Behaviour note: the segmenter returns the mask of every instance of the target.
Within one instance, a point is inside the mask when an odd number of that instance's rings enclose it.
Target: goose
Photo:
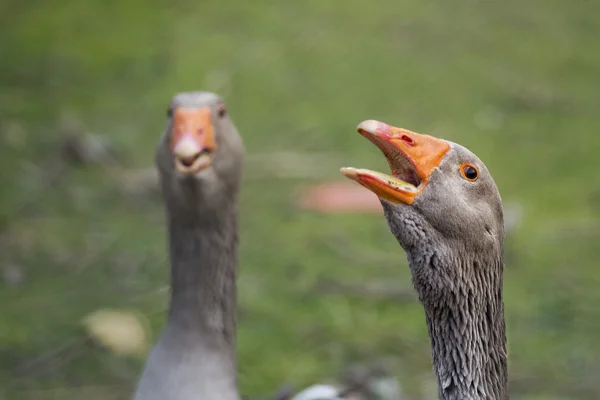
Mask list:
[[[201,91],[179,93],[173,97],[167,112],[167,125],[157,147],[155,161],[165,204],[170,264],[170,298],[165,328],[150,353],[145,365],[134,396],[134,400],[239,400],[236,378],[236,282],[238,247],[238,219],[237,204],[244,157],[244,145],[239,133],[229,117],[223,100],[217,94]]]
[[[380,200],[389,229],[405,251],[412,277],[412,282],[424,310],[439,398],[443,400],[504,400],[509,398],[508,386],[506,338],[503,299],[503,252],[504,230],[502,202],[497,186],[484,163],[473,153],[461,145],[435,137],[416,133],[375,120],[368,120],[360,123],[357,128],[359,133],[378,147],[385,157],[391,170],[390,174],[355,168],[342,168],[341,172],[375,194]]]
[[[237,400],[241,398],[237,387],[236,370],[236,280],[238,260],[238,219],[237,204],[244,161],[244,147],[242,139],[229,116],[223,100],[215,93],[199,91],[176,94],[172,99],[167,112],[167,126],[157,146],[155,161],[165,205],[170,263],[170,297],[166,325],[148,357],[134,395],[134,400]],[[291,400],[338,400],[339,387],[317,383],[297,393]]]

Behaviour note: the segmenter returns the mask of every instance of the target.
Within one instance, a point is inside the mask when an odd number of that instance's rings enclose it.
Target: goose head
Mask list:
[[[391,231],[407,254],[416,286],[423,300],[424,290],[430,292],[443,291],[454,285],[456,277],[467,275],[469,271],[457,270],[459,265],[473,265],[472,259],[483,258],[501,259],[504,230],[501,198],[493,178],[484,163],[473,153],[461,145],[431,136],[420,134],[373,120],[368,120],[358,124],[357,131],[378,147],[385,157],[391,169],[389,174],[366,169],[342,168],[342,174],[357,182],[378,196],[382,204],[385,216]]]
[[[241,177],[244,149],[242,139],[230,118],[224,101],[214,93],[201,91],[179,93],[173,97],[167,110],[167,124],[165,132],[157,146],[156,162],[165,192],[194,200],[204,200],[217,205],[223,196],[237,191]]]

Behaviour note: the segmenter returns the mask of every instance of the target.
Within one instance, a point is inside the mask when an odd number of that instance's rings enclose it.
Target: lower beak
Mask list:
[[[185,174],[194,174],[211,166],[216,148],[211,110],[207,108],[191,109],[193,108],[179,108],[174,111],[172,124],[171,149],[173,153],[175,166],[178,171]]]
[[[380,198],[395,203],[412,204],[416,196],[424,190],[428,183],[433,170],[438,167],[450,147],[446,141],[428,135],[424,135],[388,125],[382,122],[371,120],[360,122],[357,128],[358,132],[373,143],[381,150],[389,164],[391,171],[390,175],[366,169],[346,168],[341,169],[342,173],[347,177],[359,183],[374,193]]]

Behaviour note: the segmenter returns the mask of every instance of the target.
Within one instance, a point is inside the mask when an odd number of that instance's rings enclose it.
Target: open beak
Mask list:
[[[385,156],[391,169],[391,175],[365,169],[359,169],[348,167],[340,170],[347,177],[359,183],[374,193],[380,198],[395,203],[412,204],[416,196],[424,190],[434,169],[438,167],[450,147],[446,141],[427,135],[423,135],[400,128],[394,127],[375,120],[367,120],[360,123],[357,128],[358,132],[377,146]]]
[[[188,175],[193,175],[204,169],[211,167],[216,146],[211,110],[206,107],[201,108],[178,108],[174,110],[173,116],[171,141],[170,145],[174,156],[174,163],[177,170],[182,173]]]

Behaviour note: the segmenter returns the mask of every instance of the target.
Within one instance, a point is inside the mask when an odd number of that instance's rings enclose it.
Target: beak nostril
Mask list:
[[[403,135],[401,136],[401,140],[402,140],[407,143],[407,144],[412,145],[414,144],[414,140],[410,137],[407,135]]]

